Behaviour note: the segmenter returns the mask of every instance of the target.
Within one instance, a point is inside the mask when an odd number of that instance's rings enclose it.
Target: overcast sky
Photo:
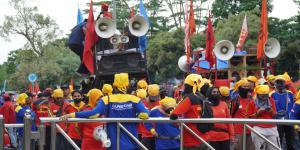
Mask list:
[[[78,4],[81,9],[87,9],[86,3],[91,0],[31,0],[29,5],[34,5],[38,7],[39,11],[43,14],[48,15],[54,20],[55,20],[59,27],[63,32],[61,36],[68,34],[72,28],[76,25],[76,19]],[[298,9],[296,4],[294,4],[293,0],[273,0],[273,4],[274,6],[273,11],[269,16],[277,17],[281,19],[286,19],[292,16],[297,14]],[[11,42],[8,42],[1,38],[0,39],[0,65],[7,60],[8,54],[11,50],[14,50],[22,47],[26,42],[24,38],[19,36],[11,37]],[[4,15],[14,15],[14,10],[8,4],[9,0],[0,0],[0,24],[2,24],[4,20]],[[95,10],[100,8],[94,7]]]

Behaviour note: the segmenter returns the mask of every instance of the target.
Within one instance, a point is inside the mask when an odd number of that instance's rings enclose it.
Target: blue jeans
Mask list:
[[[17,147],[17,139],[16,132],[16,128],[7,128],[8,133],[10,138],[11,145],[14,147]]]

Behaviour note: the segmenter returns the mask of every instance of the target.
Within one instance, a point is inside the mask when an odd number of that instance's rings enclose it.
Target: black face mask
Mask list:
[[[82,99],[80,98],[76,98],[75,100],[74,98],[74,103],[77,104],[79,104],[80,103]]]
[[[209,84],[206,83],[201,87],[200,92],[203,96],[206,96],[206,94],[209,88]]]
[[[285,83],[281,81],[277,81],[276,83],[275,81],[275,86],[277,90],[281,91],[285,89]]]
[[[153,103],[153,102],[157,101],[153,99],[149,99],[149,102]]]
[[[249,89],[244,88],[240,87],[238,90],[239,96],[243,98],[247,98],[248,97]]]
[[[184,88],[183,95],[185,95],[193,93],[193,87],[187,84],[184,84]]]
[[[220,99],[220,95],[218,94],[213,94],[209,96],[209,100],[214,106],[219,105]]]
[[[62,106],[64,101],[62,100],[54,100],[54,103],[57,105]]]
[[[171,112],[172,110],[173,112],[174,108],[168,108],[168,109],[164,111],[168,114],[172,113]]]

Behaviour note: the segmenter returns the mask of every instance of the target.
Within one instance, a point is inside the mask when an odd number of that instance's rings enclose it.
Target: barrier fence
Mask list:
[[[285,125],[289,125],[300,124],[300,120],[285,120],[263,119],[246,119],[224,118],[197,119],[185,119],[171,120],[167,118],[151,118],[147,120],[143,120],[134,118],[106,118],[88,119],[74,118],[70,118],[67,122],[85,122],[83,123],[93,122],[117,123],[117,150],[121,149],[119,145],[120,141],[120,130],[122,130],[130,136],[142,149],[148,149],[121,124],[123,123],[158,123],[156,122],[165,123],[179,123],[181,131],[180,134],[180,149],[183,150],[183,128],[187,129],[187,131],[194,135],[197,139],[203,142],[209,149],[214,150],[214,148],[210,146],[208,142],[207,142],[191,130],[185,123],[222,123],[229,124],[227,123],[240,124],[244,124],[243,139],[243,150],[246,150],[246,128],[251,129],[252,133],[256,134],[277,149],[281,149],[278,147],[256,131],[251,127],[247,124],[268,124]],[[32,122],[30,118],[24,118],[24,124],[4,124],[4,118],[0,116],[0,136],[3,136],[3,132],[5,127],[23,127],[23,148],[26,150],[30,150],[31,139],[35,139],[38,140],[39,149],[42,150],[44,149],[45,141],[45,127],[44,123],[51,123],[51,150],[55,150],[56,128],[71,144],[77,150],[79,150],[79,148],[75,143],[56,123],[61,121],[57,118],[40,118],[42,124],[38,127],[38,131],[31,131],[31,124]],[[3,138],[0,138],[0,150],[3,146]]]

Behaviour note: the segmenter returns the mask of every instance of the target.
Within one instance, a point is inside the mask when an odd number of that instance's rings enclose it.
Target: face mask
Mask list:
[[[75,100],[74,98],[74,103],[77,104],[81,102],[81,98],[76,98]]]
[[[282,91],[280,90],[284,90],[285,86],[286,85],[282,82],[276,82],[275,85],[276,89]]]
[[[238,92],[240,96],[240,97],[245,98],[247,98],[249,90],[250,89],[243,88],[239,88]]]
[[[57,105],[61,106],[63,104],[63,100],[61,99],[57,100],[54,100],[54,103]]]
[[[168,108],[168,109],[164,111],[168,114],[172,113],[171,112],[172,110],[173,112],[174,108]]]
[[[215,106],[219,104],[220,100],[220,95],[218,94],[213,94],[209,96],[209,101]]]

